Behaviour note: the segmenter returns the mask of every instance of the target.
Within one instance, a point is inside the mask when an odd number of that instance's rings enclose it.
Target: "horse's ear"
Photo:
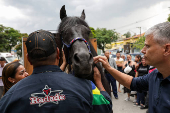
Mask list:
[[[66,17],[67,17],[66,10],[65,11],[65,6],[64,4],[60,10],[60,18],[61,20]]]
[[[84,20],[85,20],[85,14],[84,10],[83,10],[80,18]]]

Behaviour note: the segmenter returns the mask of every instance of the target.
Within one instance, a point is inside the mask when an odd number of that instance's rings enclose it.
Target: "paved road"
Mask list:
[[[135,98],[134,97],[130,97],[130,101],[126,101],[124,100],[127,96],[127,94],[124,94],[123,91],[122,87],[123,87],[121,84],[121,91],[123,92],[119,93],[118,92],[119,99],[118,100],[114,98],[113,94],[112,96],[113,110],[114,113],[146,113],[146,109],[142,109],[142,110],[138,107],[136,106],[132,106],[134,105],[133,101]]]

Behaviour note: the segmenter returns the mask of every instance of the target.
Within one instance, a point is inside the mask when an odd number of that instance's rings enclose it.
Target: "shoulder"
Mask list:
[[[157,78],[157,74],[160,72],[156,69],[155,70],[150,73],[149,73],[145,75],[144,74],[145,78],[147,78],[150,82],[155,80]]]
[[[115,59],[113,58],[109,58],[110,61],[115,61]]]
[[[136,65],[137,63],[133,61],[133,65]]]

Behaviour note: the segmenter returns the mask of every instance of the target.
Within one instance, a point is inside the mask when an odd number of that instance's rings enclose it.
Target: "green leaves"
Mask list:
[[[14,29],[15,28],[7,27],[6,27],[2,25],[0,25],[0,51],[2,52],[3,51],[7,51],[11,52],[11,48],[15,46],[16,44],[17,46],[17,42],[21,42],[21,39],[22,35],[19,31]]]
[[[170,23],[170,13],[167,19]]]
[[[131,34],[129,31],[123,35],[127,37],[126,38],[132,37],[131,36]]]
[[[106,47],[106,44],[111,44],[111,42],[115,41],[119,38],[118,37],[117,33],[113,30],[108,30],[105,28],[97,28],[95,32],[96,34],[98,48],[103,50],[104,53],[104,47]]]
[[[90,27],[91,31],[90,38],[95,38],[96,37],[95,30],[93,27]]]
[[[144,47],[145,37],[143,36],[141,36],[138,41],[136,41],[133,45],[134,48],[142,49]]]

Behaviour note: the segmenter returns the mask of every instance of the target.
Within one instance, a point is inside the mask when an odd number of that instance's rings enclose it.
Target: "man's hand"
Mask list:
[[[110,66],[108,61],[107,57],[103,56],[95,56],[97,57],[93,57],[94,61],[94,63],[96,63],[101,62],[103,67],[107,70]]]
[[[97,67],[94,67],[94,81],[97,82],[101,82],[101,75]]]
[[[62,54],[63,62],[61,66],[60,67],[61,70],[64,71],[65,71],[65,69],[67,65],[66,59],[65,56],[64,51],[62,49]]]
[[[101,79],[101,75],[97,67],[94,67],[94,81],[97,88],[101,91],[105,91],[105,90],[102,84]]]
[[[62,53],[63,63],[67,64],[65,63],[67,63],[66,60],[64,51],[62,49]]]

